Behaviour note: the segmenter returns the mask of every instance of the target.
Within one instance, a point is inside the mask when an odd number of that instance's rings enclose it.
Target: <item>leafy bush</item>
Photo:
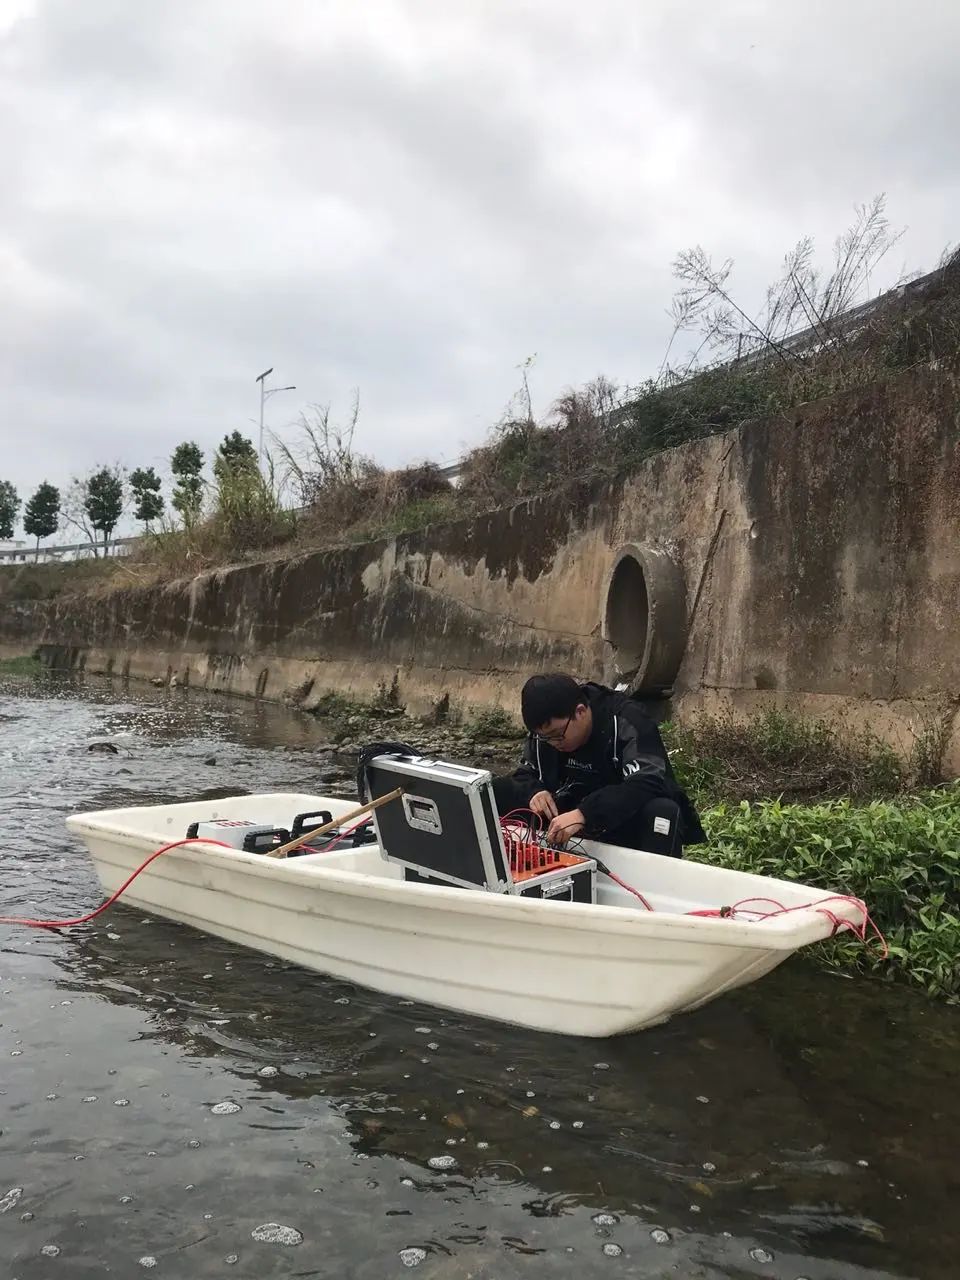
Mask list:
[[[890,946],[889,961],[881,961],[878,949],[862,947],[846,937],[819,949],[821,961],[834,967],[853,966],[905,977],[936,997],[960,998],[960,783],[895,801],[875,801],[862,807],[840,799],[816,805],[786,805],[777,800],[716,805],[701,814],[711,842],[697,849],[697,859],[726,867],[848,893],[863,899]]]

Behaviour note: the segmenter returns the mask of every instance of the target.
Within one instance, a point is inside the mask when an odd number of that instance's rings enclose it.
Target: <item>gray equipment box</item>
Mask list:
[[[514,878],[507,858],[490,772],[412,755],[378,755],[367,764],[364,776],[367,798],[374,800],[402,786],[403,796],[374,810],[374,820],[383,858],[404,867],[407,880],[444,883],[464,888],[580,902],[595,902],[595,863],[588,859],[576,859],[577,866],[546,867],[538,873]]]

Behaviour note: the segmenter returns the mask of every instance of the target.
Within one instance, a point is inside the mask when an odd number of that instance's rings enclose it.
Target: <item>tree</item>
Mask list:
[[[153,467],[135,469],[130,476],[130,486],[135,503],[134,518],[144,523],[148,531],[152,521],[160,517],[164,508],[164,500],[161,494],[161,481]]]
[[[0,538],[12,539],[17,516],[21,503],[20,499],[13,485],[8,481],[0,481]]]
[[[61,505],[62,523],[74,527],[85,541],[93,545],[94,558],[98,557],[96,532],[90,523],[85,504],[88,496],[87,481],[72,476],[70,484],[63,497]]]
[[[123,510],[124,501],[123,478],[119,468],[104,467],[89,476],[85,483],[86,493],[83,505],[91,526],[94,530],[103,534],[104,556],[108,553],[109,539],[119,520]]]
[[[172,505],[181,514],[185,527],[190,527],[199,517],[202,502],[203,486],[201,475],[204,458],[199,446],[192,442],[184,442],[177,446],[171,458],[171,469],[177,480],[172,499]]]
[[[251,441],[236,430],[224,437],[217,451],[213,464],[214,474],[220,483],[229,476],[243,473],[250,474],[258,469],[257,453]]]
[[[61,500],[59,489],[44,480],[38,487],[29,500],[24,510],[23,525],[26,533],[36,538],[35,560],[39,559],[39,545],[40,539],[51,535],[58,530]]]

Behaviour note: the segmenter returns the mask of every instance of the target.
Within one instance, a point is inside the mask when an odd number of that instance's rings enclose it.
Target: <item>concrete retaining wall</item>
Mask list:
[[[295,696],[308,705],[330,688],[363,695],[396,682],[401,698],[417,711],[448,694],[453,703],[516,705],[519,685],[535,669],[569,669],[670,696],[682,716],[723,704],[745,712],[773,701],[870,724],[904,751],[928,728],[946,735],[948,769],[960,773],[960,380],[955,370],[922,369],[880,385],[653,456],[631,480],[542,497],[490,515],[372,543],[208,573],[194,579],[45,605],[15,604],[0,594],[0,637],[8,646],[45,646],[48,657],[103,671],[162,678],[270,699]]]

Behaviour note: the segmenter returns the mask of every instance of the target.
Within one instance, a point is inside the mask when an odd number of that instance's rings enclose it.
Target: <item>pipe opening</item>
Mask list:
[[[637,672],[643,661],[647,645],[649,622],[649,598],[645,574],[642,565],[632,554],[626,554],[620,559],[610,579],[605,606],[605,633],[612,648],[615,665],[620,675],[627,677]]]

